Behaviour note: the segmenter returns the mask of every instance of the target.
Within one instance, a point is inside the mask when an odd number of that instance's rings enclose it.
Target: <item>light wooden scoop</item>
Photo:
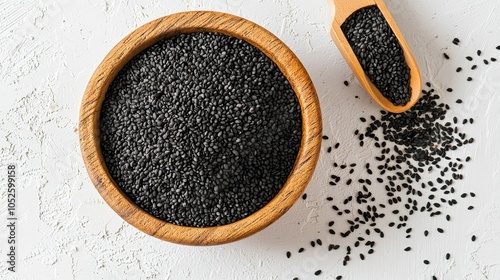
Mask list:
[[[396,24],[382,0],[327,0],[333,17],[330,32],[331,36],[339,49],[361,84],[376,102],[385,110],[395,113],[401,113],[411,108],[418,100],[422,89],[420,72],[413,56],[406,42]],[[361,65],[353,51],[342,30],[341,26],[350,15],[360,9],[369,6],[377,6],[389,24],[399,42],[404,54],[406,62],[410,69],[410,76],[411,96],[409,102],[403,106],[395,106],[392,102],[385,98],[377,88],[370,80],[363,70]]]

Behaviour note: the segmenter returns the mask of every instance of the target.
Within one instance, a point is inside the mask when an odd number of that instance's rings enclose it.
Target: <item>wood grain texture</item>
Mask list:
[[[387,8],[382,0],[352,0],[348,1],[340,0],[328,0],[333,17],[330,31],[330,35],[350,67],[361,84],[374,100],[385,110],[395,113],[400,113],[408,110],[417,102],[420,97],[422,86],[420,71],[411,51],[407,43]],[[396,106],[381,94],[377,87],[372,83],[365,73],[362,67],[340,27],[350,15],[360,9],[369,6],[378,6],[398,40],[404,53],[406,62],[410,69],[410,76],[411,96],[409,102],[403,106]]]
[[[111,208],[130,224],[148,234],[167,241],[189,245],[212,245],[232,242],[248,236],[266,227],[283,215],[301,195],[313,174],[320,152],[322,124],[319,103],[314,86],[307,72],[299,60],[287,46],[267,30],[247,20],[232,15],[216,12],[197,11],[174,14],[155,20],[140,27],[124,38],[111,50],[98,67],[91,78],[84,93],[80,111],[79,136],[83,159],[88,173],[97,190]],[[99,123],[101,106],[109,86],[120,70],[130,59],[148,47],[161,40],[183,33],[197,32],[204,31],[218,32],[242,39],[257,47],[273,60],[288,79],[298,98],[301,107],[303,136],[300,149],[294,166],[283,188],[266,206],[246,218],[231,224],[216,227],[198,228],[180,226],[168,223],[152,216],[135,205],[120,189],[111,177],[105,165],[99,144]]]

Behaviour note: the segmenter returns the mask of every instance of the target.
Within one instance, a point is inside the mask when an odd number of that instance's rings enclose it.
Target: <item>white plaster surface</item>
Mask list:
[[[346,279],[431,279],[432,274],[441,279],[500,279],[500,134],[500,61],[487,67],[481,63],[475,73],[467,69],[458,75],[454,68],[468,64],[464,57],[482,49],[484,57],[500,57],[500,52],[494,49],[500,42],[500,2],[496,0],[385,0],[414,52],[424,80],[433,84],[446,102],[453,104],[458,97],[465,100],[461,107],[453,105],[452,115],[475,118],[475,124],[462,129],[477,141],[452,156],[471,155],[473,159],[464,169],[465,179],[454,186],[460,191],[474,191],[478,196],[470,201],[476,209],[468,212],[466,203],[445,210],[453,216],[453,221],[444,225],[446,234],[423,237],[422,230],[439,222],[423,214],[412,217],[413,237],[407,240],[401,232],[381,224],[387,236],[377,240],[376,252],[364,261],[357,259],[342,267],[343,253],[308,246],[309,241],[321,237],[324,243],[351,244],[353,239],[328,238],[326,223],[334,216],[329,207],[324,207],[324,197],[331,195],[341,200],[353,189],[329,188],[328,177],[332,171],[331,162],[347,160],[363,163],[373,157],[369,145],[358,147],[351,131],[361,126],[357,118],[380,110],[361,89],[330,38],[328,7],[326,1],[270,0],[224,0],[202,1],[196,0],[144,1],[94,0],[0,0],[0,224],[6,223],[6,164],[16,163],[19,171],[18,192],[17,273],[7,272],[7,229],[0,225],[0,279],[293,279],[333,279],[340,274]],[[242,241],[216,247],[190,247],[171,244],[146,235],[126,223],[106,205],[89,180],[81,159],[77,133],[79,106],[85,86],[94,70],[109,50],[122,38],[137,27],[161,16],[188,10],[217,10],[239,15],[262,25],[283,40],[300,58],[312,77],[321,101],[325,132],[343,145],[333,154],[322,153],[314,177],[307,189],[308,199],[298,201],[290,211],[266,229]],[[450,44],[454,36],[462,39],[459,47]],[[445,62],[441,54],[445,51],[455,59]],[[300,246],[308,249],[301,255],[295,253]],[[294,253],[290,260],[284,256],[288,249]],[[315,269],[323,269],[323,275],[313,276]],[[474,82],[465,82],[466,75],[473,75]],[[433,260],[429,267],[422,264],[423,259]],[[443,260],[447,252],[451,253],[452,261]],[[479,236],[476,242],[469,241],[472,234]],[[413,249],[409,254],[402,250],[411,245]],[[445,92],[446,87],[454,87],[453,93]],[[350,87],[343,86],[344,80],[350,81]]]

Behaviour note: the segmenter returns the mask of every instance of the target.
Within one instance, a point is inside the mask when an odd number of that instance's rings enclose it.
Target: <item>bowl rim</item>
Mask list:
[[[302,194],[311,178],[319,156],[321,141],[322,122],[319,101],[313,84],[306,70],[297,57],[283,42],[263,27],[243,18],[225,13],[210,11],[189,11],[164,16],[141,26],[122,39],[105,57],[94,72],[84,92],[80,110],[79,129],[80,147],[84,163],[90,178],[97,190],[109,206],[128,223],[145,233],[166,241],[188,245],[212,245],[228,243],[247,237],[268,226],[288,211]],[[158,41],[183,33],[193,32],[217,32],[242,39],[258,48],[277,64],[290,83],[300,103],[302,120],[302,134],[301,145],[291,172],[282,188],[270,202],[260,209],[247,217],[232,223],[221,226],[199,228],[175,225],[154,217],[137,206],[116,184],[108,172],[100,149],[99,130],[100,111],[107,89],[118,73],[130,59]]]

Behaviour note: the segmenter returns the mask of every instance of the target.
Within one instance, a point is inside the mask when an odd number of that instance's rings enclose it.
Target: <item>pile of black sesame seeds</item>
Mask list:
[[[385,237],[384,229],[394,228],[402,233],[408,240],[412,235],[419,234],[431,239],[433,232],[437,234],[446,234],[443,226],[430,226],[419,233],[412,226],[412,216],[419,214],[446,223],[455,221],[448,211],[452,206],[463,205],[468,210],[474,210],[471,199],[477,196],[473,191],[457,186],[456,182],[465,179],[461,171],[473,159],[469,156],[452,157],[466,146],[474,143],[475,139],[462,132],[469,125],[474,125],[474,118],[460,118],[449,115],[450,105],[440,101],[440,96],[430,83],[426,83],[421,98],[413,108],[403,114],[393,114],[382,110],[378,116],[361,117],[359,121],[364,125],[364,130],[355,130],[354,135],[360,146],[370,145],[376,165],[368,163],[361,166],[357,163],[333,162],[334,172],[328,176],[328,185],[332,187],[332,196],[325,197],[325,202],[332,211],[331,219],[323,222],[326,228],[322,233],[328,237],[310,241],[309,247],[319,246],[328,251],[341,251],[344,255],[342,262],[344,266],[356,259],[363,261],[375,252],[377,239]],[[332,142],[331,137],[324,135],[324,153],[335,156],[335,150],[340,148],[342,144]],[[447,253],[443,256],[432,255],[421,261],[425,265],[430,265],[434,261],[443,258],[447,261],[453,261],[453,254]],[[292,258],[307,251],[307,245],[286,253],[286,258]],[[350,195],[343,198],[336,197],[341,192],[335,188],[351,188]],[[347,239],[337,243],[325,244],[324,239],[335,240],[335,238]],[[454,106],[459,110],[463,103],[462,99],[457,99]],[[411,246],[405,246],[400,249],[405,252],[413,251]],[[322,274],[324,270],[317,270],[311,274],[318,276]],[[447,88],[442,94],[451,94],[453,88]],[[478,237],[471,234],[470,239],[474,243]],[[381,193],[379,188],[383,188],[385,195],[381,196],[374,193]],[[496,62],[498,58],[490,57],[489,62]],[[452,44],[459,45],[459,39],[454,39]],[[445,60],[451,59],[449,55],[444,53]],[[466,60],[470,62],[475,59],[467,56]],[[478,57],[482,55],[482,50],[476,52]],[[306,192],[301,199],[308,200]],[[341,274],[334,279],[343,279]],[[345,87],[350,85],[344,80]],[[478,68],[473,65],[470,70]],[[474,80],[468,76],[467,81]],[[433,275],[431,279],[439,279]],[[294,280],[301,279],[295,276]],[[495,50],[500,50],[498,45]]]
[[[381,93],[385,97],[392,103],[397,106],[401,106],[407,104],[411,97],[410,76],[410,69],[406,62],[403,51],[397,38],[377,6],[370,6],[359,10],[354,13],[342,24],[341,28],[359,61],[365,73]]]
[[[132,59],[119,73],[109,88],[102,108],[100,124],[100,136],[102,151],[108,170],[119,187],[140,207],[157,218],[179,225],[197,227],[217,226],[231,223],[244,218],[266,205],[282,188],[295,162],[301,142],[301,122],[300,106],[292,88],[275,63],[257,48],[242,40],[221,34],[201,32],[178,35],[155,44]]]

